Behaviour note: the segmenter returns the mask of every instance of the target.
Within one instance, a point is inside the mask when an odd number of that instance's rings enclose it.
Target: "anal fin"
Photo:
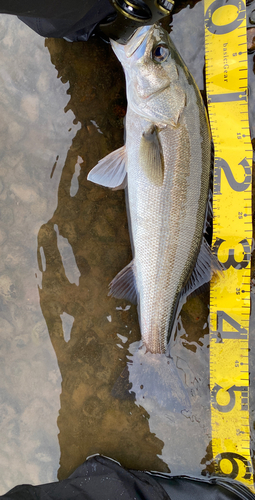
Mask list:
[[[129,264],[118,273],[112,281],[109,286],[110,289],[108,295],[116,298],[129,300],[131,303],[136,304],[137,302],[137,291],[135,275],[135,265],[133,259]]]

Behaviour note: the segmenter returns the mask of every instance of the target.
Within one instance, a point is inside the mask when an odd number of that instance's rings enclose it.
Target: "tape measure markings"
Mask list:
[[[211,402],[212,444],[215,473],[236,479],[253,489],[253,473],[250,453],[249,414],[249,328],[250,302],[250,273],[252,216],[251,199],[252,149],[247,130],[249,130],[247,98],[247,52],[239,49],[247,44],[241,40],[246,34],[245,6],[243,0],[233,0],[228,5],[221,0],[205,0],[205,14],[206,82],[209,114],[215,150],[215,170],[213,204],[214,219],[213,224],[213,246],[214,252],[225,266],[224,279],[212,279],[210,302],[210,380]],[[229,14],[229,5],[237,8],[235,16]],[[217,11],[220,7],[220,25],[217,25]]]

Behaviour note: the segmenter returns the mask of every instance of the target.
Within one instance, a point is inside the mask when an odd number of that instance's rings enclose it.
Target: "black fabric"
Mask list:
[[[70,21],[73,25],[89,13],[91,9],[100,9],[107,3],[110,7],[110,1],[102,0],[1,0],[0,5],[0,13],[11,14],[19,16],[34,17],[38,17],[48,19],[61,19],[66,21]]]
[[[249,500],[255,500],[255,495],[248,490],[245,486],[236,484],[232,481],[228,481],[212,479],[210,482],[178,477],[174,478],[160,478],[153,474],[137,471],[124,469],[117,462],[102,456],[92,456],[67,479],[59,482],[38,486],[25,485],[17,486],[4,495],[0,499],[7,500],[128,500]]]
[[[229,480],[218,478],[214,478],[205,482],[189,478],[172,477],[170,480],[166,479],[158,478],[154,476],[155,478],[167,492],[172,500],[188,500],[188,498],[198,500],[255,500],[255,495],[242,484]]]
[[[56,483],[39,486],[24,485],[15,487],[8,493],[0,497],[1,499],[8,500],[75,500],[130,500],[169,500],[169,496],[162,487],[153,477],[143,474],[141,478],[134,473],[124,469],[118,464],[111,460],[101,456],[96,456],[89,459],[82,465],[66,480]]]
[[[48,0],[46,1],[45,11],[38,4],[38,10],[33,10],[37,17],[32,16],[27,12],[25,16],[21,15],[17,12],[18,17],[27,25],[41,36],[59,38],[65,38],[71,41],[87,41],[89,37],[97,25],[110,15],[116,12],[108,0],[99,0],[92,2],[84,2],[77,0],[69,1],[69,15],[65,14],[65,10],[62,12],[57,2],[51,0],[51,4],[52,8],[48,8]],[[2,3],[6,3],[1,1],[0,6],[0,12],[3,12],[2,7]],[[35,0],[35,4],[40,3]],[[49,13],[52,17],[47,17]],[[67,2],[65,0],[64,7]]]

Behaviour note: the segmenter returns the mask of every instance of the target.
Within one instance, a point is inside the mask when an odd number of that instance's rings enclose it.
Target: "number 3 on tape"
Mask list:
[[[215,474],[241,481],[254,491],[254,481],[250,450],[249,406],[249,328],[250,306],[250,271],[252,224],[251,189],[252,169],[252,150],[249,132],[247,93],[247,73],[246,8],[243,0],[204,0],[205,31],[206,82],[209,115],[214,145],[215,161],[213,201],[213,252],[224,265],[224,270],[221,276],[217,276],[212,279],[210,297],[210,388],[211,400],[212,460]]]

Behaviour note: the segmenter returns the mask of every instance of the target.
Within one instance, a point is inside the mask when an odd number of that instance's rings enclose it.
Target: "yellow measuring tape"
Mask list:
[[[214,167],[213,218],[213,250],[225,267],[222,276],[214,278],[211,283],[210,302],[210,382],[211,406],[212,449],[215,474],[236,479],[253,489],[254,480],[250,449],[249,396],[249,330],[250,308],[250,267],[252,236],[252,207],[251,203],[252,155],[248,116],[247,81],[248,73],[246,31],[246,8],[243,0],[204,0],[205,26],[206,83],[209,115],[214,145],[215,163]]]

